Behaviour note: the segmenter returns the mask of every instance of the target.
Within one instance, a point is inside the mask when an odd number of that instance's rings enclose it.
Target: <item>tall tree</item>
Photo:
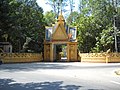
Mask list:
[[[57,5],[56,1],[58,0],[48,0],[46,4],[49,4],[52,8],[54,12],[56,15],[54,18],[56,18],[57,14]]]
[[[69,4],[67,4],[67,0],[48,0],[47,3],[48,4],[52,7],[54,12],[56,15],[57,18],[59,14],[61,9],[62,9],[63,12],[67,12],[66,11],[65,7]]]
[[[79,15],[80,14],[76,11],[75,11],[71,13],[70,14],[67,18],[67,24],[72,25],[72,26],[76,25],[76,21]]]
[[[53,22],[54,24],[56,20],[55,19],[55,13],[53,11],[50,11],[46,12],[44,16],[45,20],[47,26],[52,26]]]
[[[73,5],[75,4],[74,0],[69,0],[70,8],[70,13],[72,13],[75,6]]]
[[[96,48],[96,51],[100,52],[101,51],[106,51],[106,49],[110,48],[113,49],[113,39],[111,39],[115,37],[109,33],[113,32],[113,17],[114,7],[113,7],[111,2],[108,1],[110,0],[80,0],[82,1],[81,4],[81,12],[77,20],[78,32],[78,36],[79,48],[81,52],[90,52],[92,49],[94,52],[93,48]],[[103,39],[102,39],[104,35],[105,36],[107,37]],[[99,46],[98,44],[99,41]],[[106,48],[107,46],[108,48]]]
[[[1,8],[3,11],[2,13],[1,11],[1,16],[4,16],[4,12],[6,15],[6,17],[5,19],[4,17],[5,21],[10,21],[6,23],[7,22],[2,22],[0,18],[0,22],[3,24],[7,23],[9,27],[2,27],[1,30],[2,34],[8,34],[8,38],[11,43],[12,43],[13,47],[13,51],[16,52],[20,51],[21,50],[24,43],[26,39],[26,37],[28,37],[32,38],[32,42],[33,40],[35,44],[36,43],[40,42],[40,44],[38,45],[39,47],[40,48],[35,50],[35,47],[34,50],[35,52],[40,51],[38,52],[42,51],[43,47],[40,46],[41,45],[43,44],[44,32],[44,25],[43,12],[42,8],[37,5],[36,0],[27,0],[23,1],[13,0],[3,0],[3,2],[1,1],[0,0],[1,4],[0,10]],[[7,13],[6,14],[5,8],[8,7]],[[42,38],[40,39],[39,40],[41,41],[38,41],[38,38]],[[28,48],[31,49],[31,47]],[[3,40],[2,37],[1,39]],[[39,35],[40,34],[42,35]]]
[[[4,38],[1,36],[4,36],[4,34],[9,34],[8,31],[9,33],[11,26],[10,28],[11,23],[10,19],[8,18],[10,18],[9,13],[10,5],[9,4],[10,0],[1,0],[0,3],[0,41],[4,41]]]

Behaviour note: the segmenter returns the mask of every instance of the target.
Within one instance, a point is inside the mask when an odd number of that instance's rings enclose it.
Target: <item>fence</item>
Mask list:
[[[3,64],[4,63],[20,63],[33,62],[39,62],[43,60],[42,53],[41,54],[33,53],[0,53],[0,58]]]
[[[81,62],[91,62],[104,63],[109,63],[116,62],[120,62],[120,53],[79,53],[80,59],[81,57]]]
[[[41,54],[35,53],[0,53],[0,60],[2,60],[2,63],[20,63],[35,62],[41,62],[43,61],[42,52]],[[79,56],[78,58],[79,60],[77,61],[86,62],[90,62],[105,63],[111,63],[113,62],[120,63],[120,53],[79,53],[78,56]]]

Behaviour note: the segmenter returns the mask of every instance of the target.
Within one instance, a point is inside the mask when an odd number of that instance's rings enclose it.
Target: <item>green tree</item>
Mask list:
[[[114,38],[113,35],[107,33],[109,33],[113,31],[112,26],[113,28],[113,23],[114,7],[113,7],[111,2],[108,1],[110,0],[82,0],[81,4],[80,8],[81,6],[81,12],[77,20],[77,23],[76,23],[78,27],[78,34],[79,50],[82,52],[92,52],[90,51],[94,49],[92,48],[96,48],[98,51],[98,52],[102,51],[106,51],[105,47],[109,47],[113,46],[113,39],[111,38]],[[105,37],[103,40],[103,36],[105,36]],[[104,44],[104,48],[100,48],[103,47]],[[99,46],[98,44],[99,42]]]
[[[5,28],[4,27],[1,29],[3,33],[4,35],[4,33],[8,34],[9,37],[8,38],[11,43],[12,43],[13,47],[13,51],[16,52],[20,51],[22,48],[26,39],[26,37],[29,37],[33,39],[31,40],[35,42],[33,43],[37,43],[39,47],[37,48],[40,48],[35,50],[36,46],[34,49],[35,52],[39,52],[43,50],[42,43],[43,45],[44,33],[44,29],[45,31],[44,25],[45,27],[43,16],[43,12],[42,8],[37,5],[36,0],[29,0],[31,1],[27,0],[23,1],[13,0],[6,0],[4,1],[3,1],[4,3],[2,3],[2,1],[1,2],[2,4],[0,5],[4,8],[7,8],[4,6],[6,5],[8,8],[8,13],[7,11],[5,20],[10,22],[9,24],[7,21],[7,23],[9,27],[8,26],[6,30]],[[33,50],[33,47],[30,47],[28,48]],[[3,15],[4,15],[4,11],[0,14]],[[2,22],[3,24],[6,22]],[[3,32],[5,30],[4,29],[7,31]],[[3,4],[5,3],[5,5]]]
[[[79,15],[80,14],[76,11],[75,11],[71,13],[70,14],[67,19],[67,23],[70,25],[74,25],[72,26],[76,25],[76,21]]]
[[[10,19],[9,12],[10,7],[9,4],[10,0],[1,0],[0,3],[0,41],[5,41],[3,37],[5,34],[10,34],[8,32],[10,31],[11,27],[12,26],[10,26],[12,21],[10,21],[9,17]]]
[[[55,19],[55,13],[53,11],[50,11],[46,12],[44,16],[46,25],[48,26],[52,26],[53,22],[54,24],[56,20]]]
[[[56,15],[57,18],[59,14],[61,9],[62,9],[62,12],[66,12],[66,9],[65,9],[68,4],[67,1],[69,0],[48,0],[47,3],[48,4],[53,8],[53,11]]]
[[[114,28],[113,30],[114,22],[114,17],[113,19],[115,12],[115,8],[111,2],[109,1],[111,0],[106,1],[108,0],[104,0],[100,2],[96,2],[100,5],[98,6],[101,7],[101,11],[95,10],[98,12],[96,15],[94,11],[94,16],[98,15],[97,16],[95,19],[97,20],[99,19],[99,23],[102,27],[101,32],[96,38],[96,45],[93,49],[93,51],[99,52],[102,51],[106,52],[108,49],[111,49],[111,51],[114,51]],[[98,19],[96,19],[97,17]]]

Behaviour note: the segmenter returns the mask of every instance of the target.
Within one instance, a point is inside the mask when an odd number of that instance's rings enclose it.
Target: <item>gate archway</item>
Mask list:
[[[54,26],[52,27],[46,27],[44,45],[44,61],[50,61],[52,62],[58,59],[61,59],[60,51],[57,49],[56,48],[57,45],[66,45],[66,49],[67,57],[66,61],[77,61],[77,47],[76,32],[77,31],[76,27],[68,27],[66,24],[63,16],[62,13],[61,13],[58,18],[58,20]]]

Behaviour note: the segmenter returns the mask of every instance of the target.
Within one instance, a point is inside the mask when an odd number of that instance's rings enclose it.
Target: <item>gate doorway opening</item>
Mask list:
[[[65,44],[55,44],[54,47],[54,61],[58,62],[56,61],[60,62],[58,61],[66,62],[67,60],[67,45]]]

